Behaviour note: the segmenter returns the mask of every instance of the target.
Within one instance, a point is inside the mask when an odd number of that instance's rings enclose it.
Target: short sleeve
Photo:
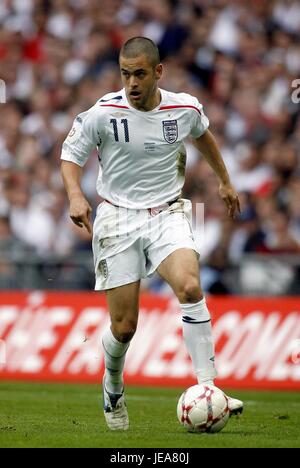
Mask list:
[[[205,114],[203,110],[203,107],[196,98],[193,98],[191,113],[191,130],[190,135],[194,138],[198,138],[205,133],[209,126],[209,120]]]
[[[73,162],[82,167],[85,165],[90,155],[92,150],[96,147],[97,143],[94,135],[93,126],[93,114],[91,108],[89,111],[79,114],[75,119],[71,130],[63,144],[62,149],[61,159],[67,161]]]

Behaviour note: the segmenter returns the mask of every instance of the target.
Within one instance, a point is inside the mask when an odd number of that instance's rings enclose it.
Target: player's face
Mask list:
[[[128,99],[131,105],[136,108],[147,111],[156,107],[157,93],[158,92],[157,83],[162,74],[162,65],[160,64],[154,68],[144,54],[134,58],[128,58],[120,57],[120,65],[122,80],[126,93]]]

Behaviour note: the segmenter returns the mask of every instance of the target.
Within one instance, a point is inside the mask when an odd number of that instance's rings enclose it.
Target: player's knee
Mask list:
[[[191,276],[186,278],[179,293],[179,299],[181,303],[196,303],[200,301],[202,299],[203,295],[200,285],[199,279],[193,276]]]
[[[125,319],[115,324],[117,338],[119,342],[125,343],[129,342],[133,337],[136,331],[137,326],[137,322],[134,320],[129,319]]]

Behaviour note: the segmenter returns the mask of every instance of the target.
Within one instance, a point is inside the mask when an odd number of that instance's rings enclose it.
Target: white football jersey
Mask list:
[[[186,155],[184,141],[189,135],[195,138],[200,137],[207,129],[209,125],[208,118],[204,115],[202,106],[196,98],[186,93],[173,93],[160,89],[162,99],[158,107],[148,112],[140,111],[131,106],[126,97],[125,88],[119,92],[107,94],[102,98],[89,110],[77,116],[72,129],[63,145],[61,159],[73,162],[83,167],[87,160],[93,148],[97,147],[100,166],[97,188],[99,195],[115,205],[135,209],[142,209],[155,207],[176,199],[180,196],[184,182]]]

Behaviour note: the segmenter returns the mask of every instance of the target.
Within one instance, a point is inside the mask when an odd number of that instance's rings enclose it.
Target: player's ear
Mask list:
[[[155,77],[158,81],[161,78],[163,70],[163,68],[162,64],[158,64],[155,69]]]

